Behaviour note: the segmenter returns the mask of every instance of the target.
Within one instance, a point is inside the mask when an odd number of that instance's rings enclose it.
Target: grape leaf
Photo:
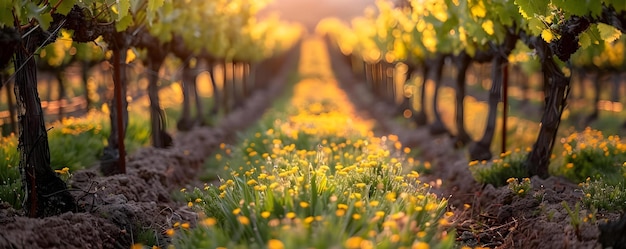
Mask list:
[[[120,20],[116,21],[115,25],[116,27],[116,31],[121,32],[127,29],[133,24],[133,19],[131,15],[126,15]]]
[[[515,0],[515,4],[518,5],[520,14],[527,19],[535,18],[536,15],[542,16],[546,16],[548,11],[548,7],[551,0]]]
[[[585,49],[591,45],[591,39],[588,33],[585,31],[579,35],[579,44],[581,47],[581,48]]]
[[[50,26],[51,22],[52,24],[53,19],[50,13],[51,12],[46,12],[36,16],[35,17],[40,25],[42,29],[47,30]]]
[[[145,1],[139,0],[132,0],[130,1],[131,5],[130,9],[132,13],[138,13],[140,9],[138,8],[143,7],[143,2]]]
[[[0,0],[0,27],[6,26],[11,27],[13,27],[13,10],[12,1],[8,0]]]
[[[553,39],[554,37],[551,30],[546,28],[541,32],[541,36],[545,42],[550,43]]]
[[[532,35],[536,36],[540,35],[543,30],[545,29],[546,25],[538,18],[533,18],[528,21],[528,26],[529,30]]]
[[[621,35],[621,31],[614,27],[613,26],[602,23],[597,23],[597,28],[600,33],[600,38],[608,42],[612,42],[618,39]]]
[[[51,0],[50,2],[50,6],[54,7],[55,5],[56,7],[55,13],[66,15],[70,12],[73,7],[75,3],[75,1],[73,0]]]
[[[552,3],[557,7],[563,10],[567,13],[578,16],[583,16],[589,13],[589,10],[584,2],[586,2],[587,1],[582,1],[560,0],[553,0]],[[599,2],[601,1],[594,0],[594,2]]]
[[[148,0],[147,15],[147,19],[150,24],[152,24],[154,19],[155,15],[159,9],[160,8],[163,6],[164,2],[164,0]]]
[[[614,7],[616,12],[618,13],[622,11],[626,11],[626,1],[620,0],[607,0],[603,1],[607,6],[610,5]]]
[[[118,8],[118,12],[117,21],[119,22],[127,16],[128,16],[130,8],[130,0],[116,0]]]

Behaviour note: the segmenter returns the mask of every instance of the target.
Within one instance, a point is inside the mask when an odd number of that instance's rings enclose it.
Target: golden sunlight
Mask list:
[[[261,11],[261,17],[270,15],[274,13],[278,14],[282,20],[295,22],[299,22],[307,28],[311,33],[319,21],[328,17],[337,17],[347,22],[353,18],[358,16],[362,16],[367,6],[375,6],[375,0],[288,0],[273,0],[265,9]]]

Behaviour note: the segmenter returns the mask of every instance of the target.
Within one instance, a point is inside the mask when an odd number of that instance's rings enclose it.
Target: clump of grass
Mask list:
[[[574,133],[567,137],[561,140],[564,149],[563,154],[563,162],[557,173],[562,175],[575,182],[584,182],[588,177],[592,180],[601,179],[609,184],[618,183],[625,180],[626,169],[622,166],[626,159],[626,144],[622,142],[618,135],[605,137],[601,131],[595,130],[588,128],[582,132]]]
[[[518,196],[523,197],[529,192],[532,187],[531,182],[529,178],[523,178],[521,181],[517,178],[509,178],[507,181],[508,187],[512,192],[514,194]]]
[[[16,209],[20,209],[22,196],[21,193],[21,179],[19,169],[19,153],[17,150],[17,136],[13,134],[9,136],[0,138],[0,180],[1,178],[0,187],[0,200],[11,204]]]
[[[473,161],[469,162],[469,170],[476,181],[485,184],[491,184],[497,187],[507,185],[508,183],[508,179],[513,178],[517,179],[527,177],[528,173],[525,164],[526,159],[529,148],[524,152],[519,149],[500,154],[500,158],[489,161]]]
[[[617,183],[608,183],[601,180],[592,180],[588,177],[585,182],[579,184],[581,187],[584,194],[582,201],[587,207],[594,208],[601,210],[615,211],[626,210],[626,179]]]
[[[336,98],[342,95],[336,85],[327,82],[303,81],[295,86],[290,109],[280,114],[270,113],[235,146],[225,145],[210,159],[221,169],[219,185],[210,185],[187,192],[188,206],[195,208],[201,216],[198,228],[172,228],[166,233],[173,237],[173,245],[178,248],[214,248],[218,247],[251,248],[261,247],[274,248],[355,248],[359,247],[394,248],[405,247],[430,248],[454,248],[454,235],[450,231],[452,213],[446,212],[447,201],[429,192],[430,185],[420,182],[416,167],[430,168],[430,164],[416,162],[405,154],[411,151],[402,147],[397,136],[375,137],[371,132],[371,124],[352,115],[346,99]],[[327,101],[330,95],[334,101]]]
[[[64,179],[71,177],[69,173],[89,167],[97,163],[101,152],[110,133],[108,113],[93,111],[81,118],[69,117],[49,125],[48,140],[50,151],[50,159],[51,167]],[[21,209],[22,193],[19,166],[20,155],[17,149],[18,137],[13,133],[12,135],[0,138],[0,163],[0,201],[9,202],[15,209]],[[129,153],[149,143],[149,120],[131,117],[126,138],[127,149]]]
[[[181,247],[207,245],[212,246],[230,246],[235,241],[266,246],[270,243],[283,243],[286,248],[317,247],[323,248],[354,243],[368,243],[385,249],[422,243],[446,248],[453,245],[452,236],[442,234],[449,222],[445,214],[446,202],[429,193],[429,186],[419,181],[417,172],[402,174],[402,163],[396,158],[389,157],[390,151],[372,146],[365,151],[357,141],[356,146],[336,145],[350,151],[347,155],[356,159],[341,158],[329,165],[323,158],[324,149],[281,151],[292,146],[281,147],[277,154],[269,154],[269,159],[251,163],[245,170],[235,168],[219,187],[207,186],[203,189],[196,189],[188,194],[189,206],[196,206],[206,219],[204,222],[216,225],[202,226],[192,230],[182,230],[174,244]],[[222,234],[227,235],[230,240],[214,237]]]

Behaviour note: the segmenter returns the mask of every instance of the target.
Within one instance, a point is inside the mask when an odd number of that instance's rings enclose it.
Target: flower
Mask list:
[[[355,236],[347,239],[344,245],[345,245],[346,248],[351,249],[358,249],[361,247],[361,243],[363,240],[363,238]]]
[[[285,247],[282,241],[275,239],[270,239],[268,242],[267,248],[270,249],[284,249]]]
[[[238,216],[238,221],[243,225],[249,225],[250,223],[250,221],[248,217],[244,216]]]

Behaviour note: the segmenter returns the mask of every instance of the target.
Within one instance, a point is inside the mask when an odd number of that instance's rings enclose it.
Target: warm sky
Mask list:
[[[278,11],[281,19],[300,22],[304,24],[310,31],[313,31],[318,21],[325,17],[334,16],[345,20],[349,20],[356,16],[362,15],[366,5],[374,6],[375,0],[273,0],[274,2],[267,7],[265,11]]]

